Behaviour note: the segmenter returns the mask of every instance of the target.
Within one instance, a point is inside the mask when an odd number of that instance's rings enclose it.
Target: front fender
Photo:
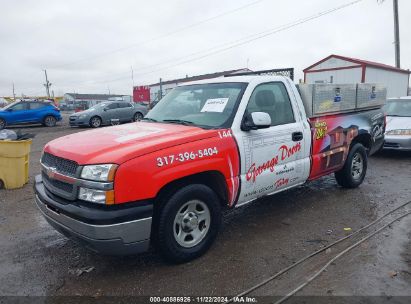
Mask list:
[[[161,189],[166,185],[178,179],[199,173],[210,171],[216,171],[221,173],[225,178],[229,192],[229,196],[230,204],[234,202],[239,189],[239,177],[240,161],[237,146],[234,138],[230,136],[222,137],[219,132],[224,132],[216,130],[214,136],[212,137],[161,150],[138,157],[128,161],[120,165],[116,173],[114,186],[115,192],[115,204],[155,198]],[[232,134],[228,130],[225,134]]]

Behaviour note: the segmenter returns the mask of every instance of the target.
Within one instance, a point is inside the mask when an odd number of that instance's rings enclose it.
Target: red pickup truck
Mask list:
[[[297,88],[290,79],[279,76],[238,76],[198,82],[177,87],[165,96],[146,116],[144,121],[68,135],[49,142],[45,147],[41,158],[42,172],[35,179],[36,204],[49,223],[63,234],[80,242],[93,250],[106,254],[133,254],[147,250],[152,242],[166,259],[175,262],[184,262],[195,258],[207,251],[218,233],[223,209],[238,207],[262,197],[292,188],[333,172],[337,182],[341,187],[354,188],[362,183],[367,171],[367,156],[380,148],[384,139],[385,117],[377,103],[370,107],[361,108],[356,97],[360,85],[321,87],[316,85]],[[369,94],[369,104],[376,98],[375,85]]]

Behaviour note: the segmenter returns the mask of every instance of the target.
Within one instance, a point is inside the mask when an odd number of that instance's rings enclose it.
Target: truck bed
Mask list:
[[[309,180],[312,180],[336,171],[342,168],[347,157],[352,140],[356,137],[360,138],[361,142],[368,150],[369,154],[375,153],[383,143],[384,139],[385,118],[381,109],[364,110],[358,108],[355,112],[319,116],[308,118],[311,126],[312,138],[311,154],[312,156],[312,163]]]

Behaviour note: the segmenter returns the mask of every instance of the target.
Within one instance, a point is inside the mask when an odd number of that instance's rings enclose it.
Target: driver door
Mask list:
[[[239,146],[241,157],[241,190],[238,202],[238,206],[260,197],[287,189],[303,182],[308,178],[309,170],[309,144],[304,144],[310,140],[309,130],[304,130],[304,124],[297,116],[289,97],[288,91],[282,82],[270,82],[256,86],[250,98],[244,115],[243,122],[252,112],[263,112],[268,113],[271,119],[271,127],[252,130],[241,129],[233,132]]]

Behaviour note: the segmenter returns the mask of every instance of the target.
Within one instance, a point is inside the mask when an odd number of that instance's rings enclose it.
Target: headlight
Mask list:
[[[113,190],[107,191],[92,189],[80,187],[78,197],[79,199],[95,203],[101,204],[110,205],[114,204],[114,192]]]
[[[394,130],[391,130],[386,132],[387,135],[411,135],[411,129],[398,129]]]
[[[84,166],[81,173],[81,178],[94,181],[107,181],[109,182],[114,180],[114,178],[115,172],[118,166],[114,164],[102,164],[100,165],[94,165]]]
[[[81,114],[80,116],[79,114],[79,119],[86,118],[87,116],[87,114]]]

